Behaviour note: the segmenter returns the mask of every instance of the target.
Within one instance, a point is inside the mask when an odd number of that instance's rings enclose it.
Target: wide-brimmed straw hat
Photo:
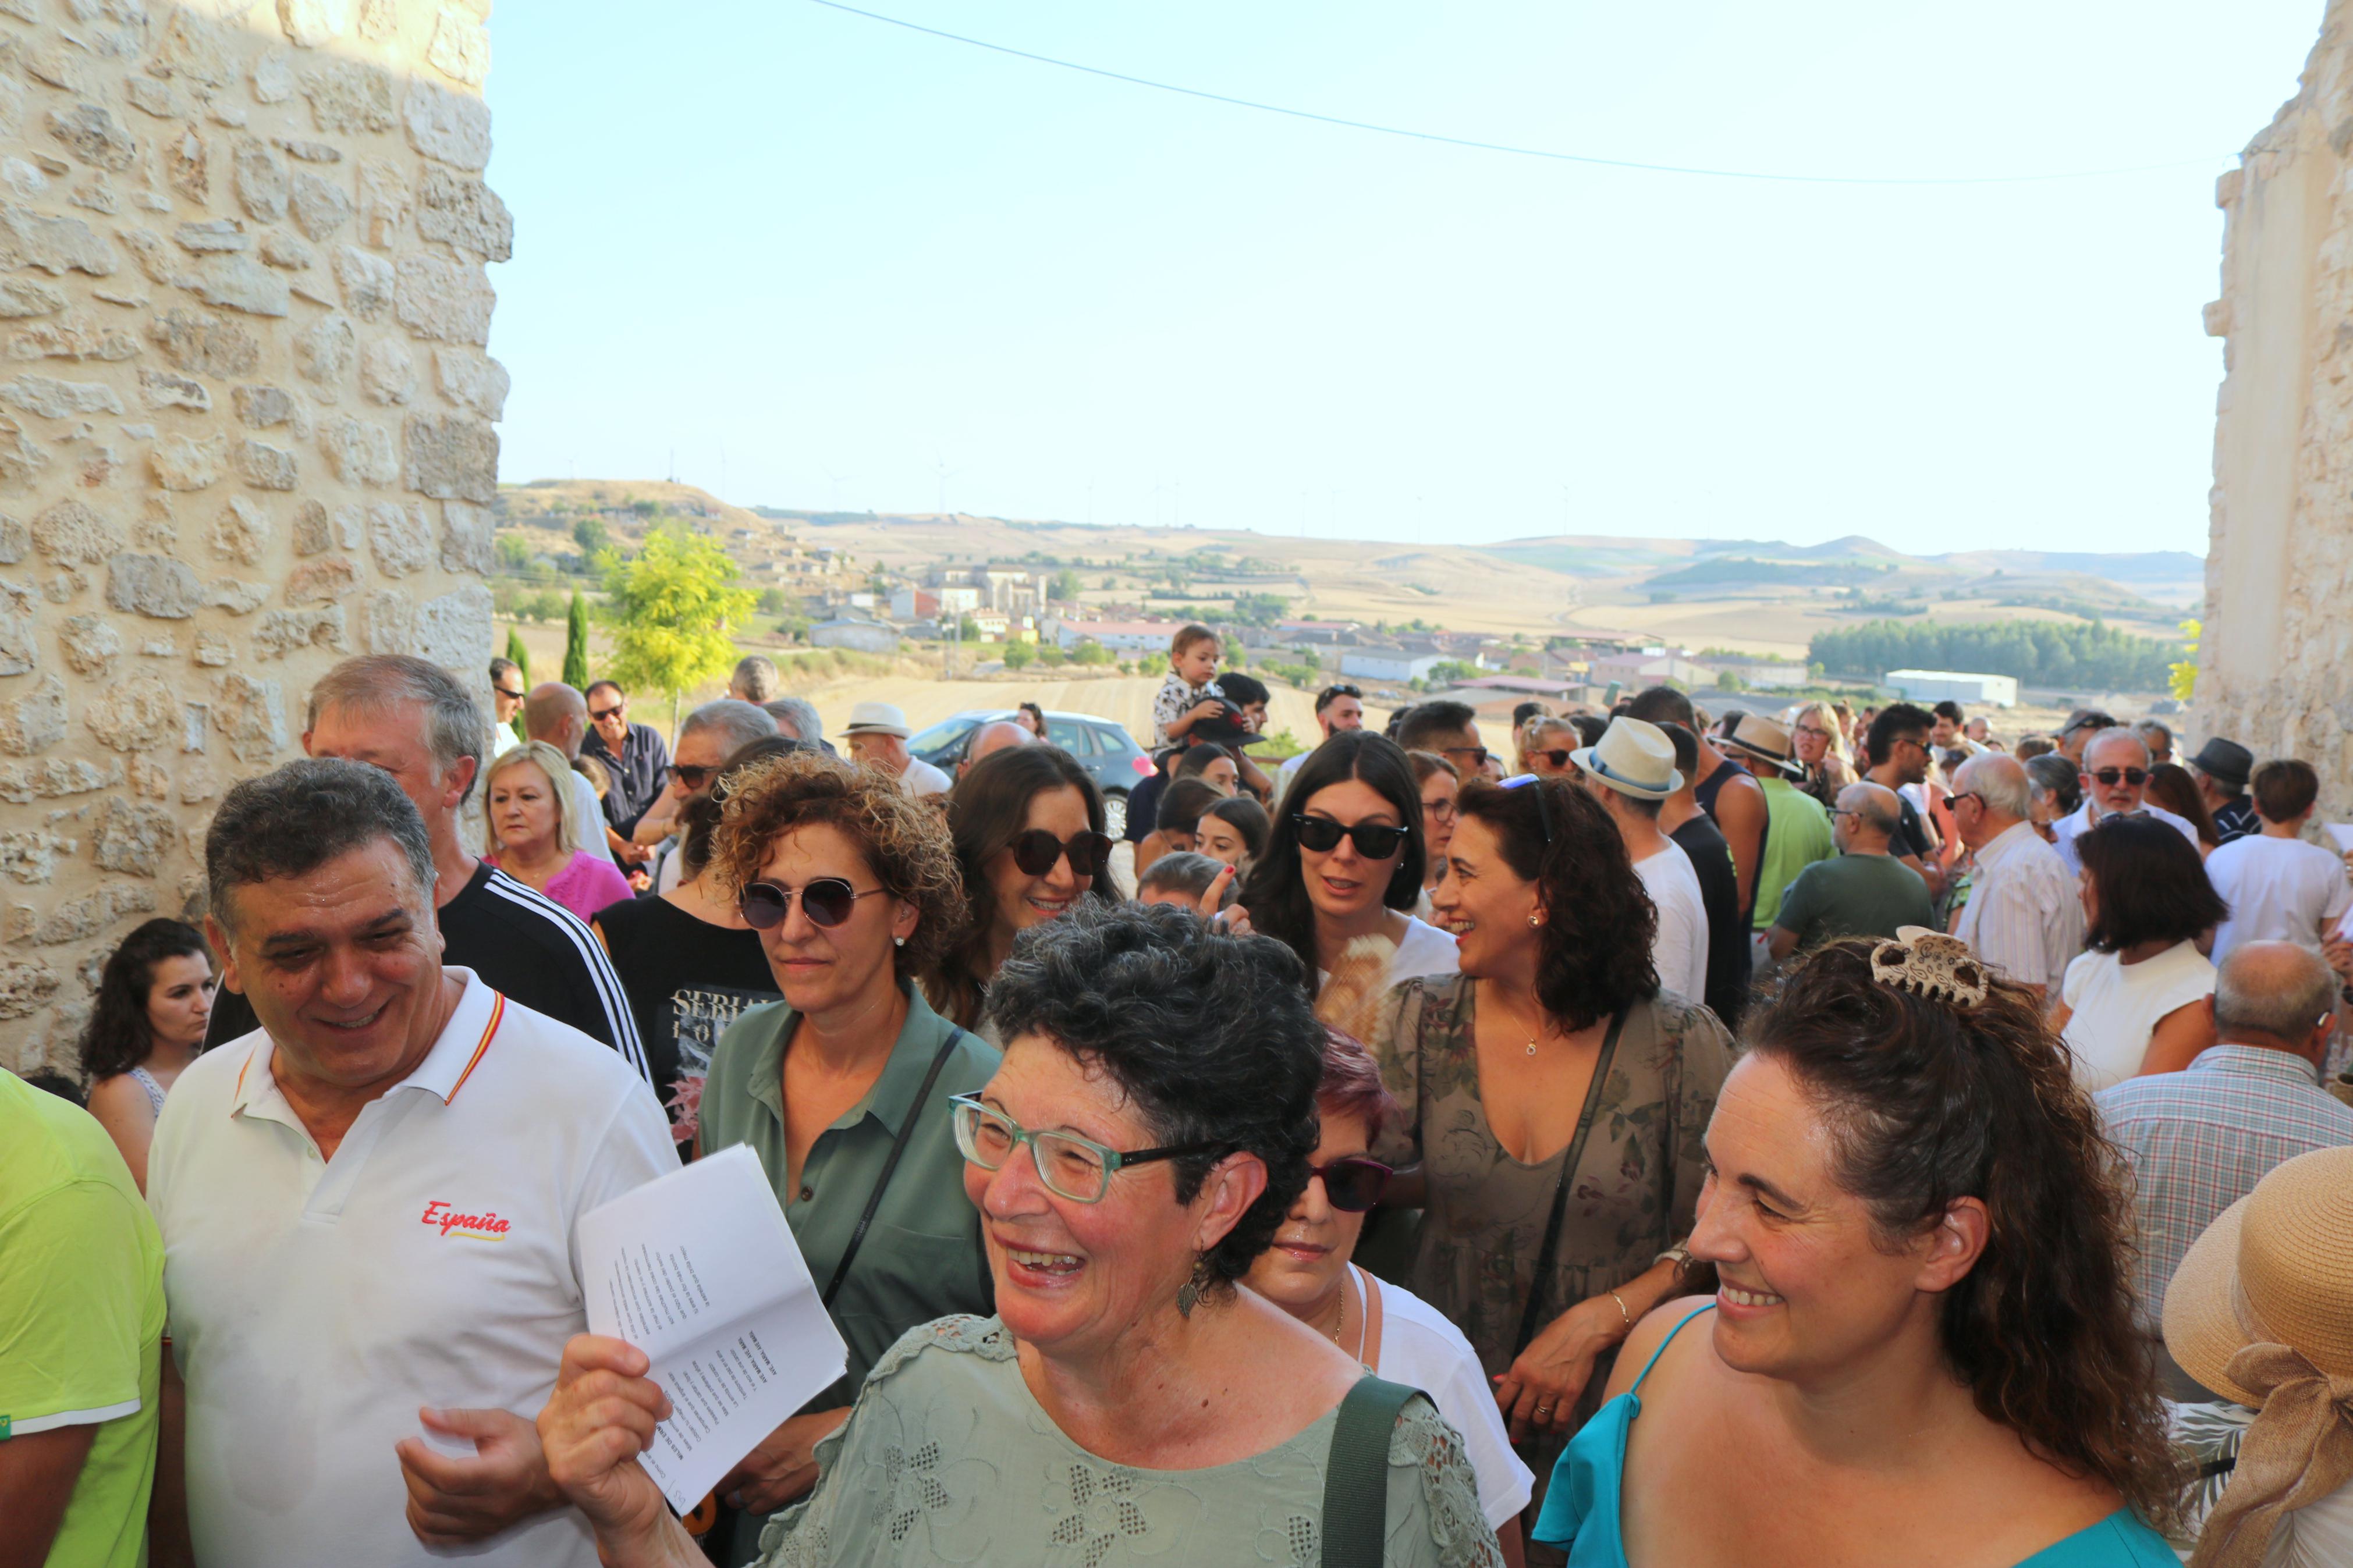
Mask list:
[[[1570,760],[1582,771],[1617,792],[1640,799],[1664,800],[1681,788],[1684,780],[1675,766],[1673,743],[1657,725],[1625,715],[1613,719],[1595,745],[1573,750]]]
[[[896,705],[881,702],[861,702],[854,706],[849,721],[842,731],[845,735],[872,733],[908,739],[911,733],[902,710]]]
[[[1794,757],[1789,729],[1779,722],[1751,714],[1741,719],[1731,738],[1718,743],[1730,746],[1750,756],[1767,763],[1782,772],[1802,775],[1805,765]]]
[[[2265,1175],[2251,1194],[2224,1211],[2189,1248],[2166,1293],[2163,1319],[2166,1344],[2177,1362],[2202,1385],[2252,1406],[2263,1404],[2263,1394],[2234,1380],[2229,1370],[2233,1356],[2252,1343],[2290,1346],[2327,1375],[2353,1379],[2353,1147],[2320,1150],[2285,1162]]]

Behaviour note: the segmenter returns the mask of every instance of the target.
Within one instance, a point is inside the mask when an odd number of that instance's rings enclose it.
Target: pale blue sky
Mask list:
[[[1986,0],[1967,8],[1863,0],[1424,5],[1380,0],[1165,5],[862,0],[871,10],[1111,69],[1364,121],[1597,156],[1790,174],[1944,178],[2190,163],[2186,168],[2039,184],[1885,187],[1739,181],[1601,169],[1421,143],[1202,102],[1013,59],[796,0],[506,0],[494,18],[495,184],[517,215],[516,260],[500,268],[493,350],[512,369],[503,478],[676,476],[753,505],[933,510],[1009,515],[1473,542],[1555,531],[1820,540],[1857,531],[1915,551],[1973,545],[2204,550],[2219,344],[2202,336],[2199,308],[2218,291],[2213,179],[2294,90],[2323,0]]]

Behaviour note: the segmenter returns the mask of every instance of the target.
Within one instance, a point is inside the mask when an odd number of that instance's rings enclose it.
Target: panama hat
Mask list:
[[[2263,1177],[2250,1194],[2224,1210],[2189,1248],[2166,1291],[2163,1316],[2164,1341],[2176,1361],[2201,1384],[2253,1407],[2264,1404],[2264,1396],[2231,1377],[2232,1358],[2252,1343],[2285,1344],[2330,1377],[2353,1379],[2353,1317],[2345,1305],[2353,1296],[2353,1146],[2316,1151],[2284,1162]]]
[[[1572,751],[1571,762],[1588,775],[1621,794],[1641,799],[1663,800],[1681,788],[1683,781],[1676,767],[1672,742],[1656,724],[1623,716],[1614,719],[1595,744]]]
[[[842,732],[846,735],[863,733],[881,734],[906,740],[911,733],[902,709],[895,705],[881,702],[860,702],[853,708],[849,721]]]
[[[1731,738],[1718,743],[1729,746],[1772,765],[1782,772],[1802,775],[1805,766],[1792,755],[1790,730],[1777,721],[1751,714],[1742,718]]]

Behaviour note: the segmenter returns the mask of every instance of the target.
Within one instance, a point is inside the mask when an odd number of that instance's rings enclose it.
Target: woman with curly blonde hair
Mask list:
[[[884,774],[805,752],[760,761],[730,774],[704,874],[733,897],[745,922],[758,932],[783,1002],[748,1009],[720,1038],[700,1107],[700,1152],[747,1144],[758,1154],[849,1353],[848,1375],[766,1437],[715,1489],[739,1514],[727,1562],[752,1561],[761,1521],[815,1483],[814,1446],[843,1422],[872,1363],[909,1328],[951,1313],[989,1313],[994,1300],[976,1211],[965,1196],[948,1099],[980,1089],[998,1067],[1000,1053],[934,1013],[913,981],[960,936],[965,900],[954,848],[940,814]]]

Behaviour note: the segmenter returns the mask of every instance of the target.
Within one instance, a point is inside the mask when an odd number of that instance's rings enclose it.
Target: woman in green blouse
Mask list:
[[[965,1192],[982,1215],[998,1317],[946,1319],[906,1335],[873,1370],[847,1424],[819,1447],[820,1480],[810,1500],[770,1523],[764,1541],[767,1568],[1151,1563],[1165,1568],[1222,1568],[1247,1562],[1313,1566],[1324,1561],[1325,1480],[1340,1406],[1365,1372],[1333,1342],[1262,1298],[1235,1288],[1310,1180],[1323,1040],[1294,953],[1270,939],[1235,936],[1174,908],[1078,909],[1025,933],[990,986],[989,1008],[1009,1041],[1002,1067],[981,1091],[955,1101]],[[669,1408],[640,1352],[618,1340],[575,1338],[540,1424],[552,1474],[594,1527],[606,1568],[692,1568],[693,1549],[636,1460]],[[1391,1568],[1491,1568],[1499,1559],[1459,1436],[1419,1394],[1373,1427],[1358,1475],[1383,1511],[1371,1548]],[[1334,1536],[1370,1521],[1361,1508],[1329,1522]]]
[[[961,1161],[950,1126],[948,1097],[978,1089],[997,1068],[999,1053],[935,1015],[912,980],[959,931],[963,888],[941,814],[881,774],[805,752],[756,764],[731,781],[705,874],[733,892],[746,921],[757,931],[784,1003],[748,1009],[718,1042],[701,1104],[699,1148],[704,1152],[746,1143],[760,1156],[815,1280],[831,1287],[827,1305],[849,1350],[846,1378],[776,1429],[716,1489],[737,1510],[728,1562],[756,1556],[759,1523],[815,1483],[814,1445],[841,1424],[874,1362],[911,1327],[953,1312],[987,1312],[992,1294],[976,1212],[960,1187]],[[871,1204],[873,1216],[845,1271],[842,1256]],[[875,1199],[893,1147],[903,1138],[905,1152]]]

